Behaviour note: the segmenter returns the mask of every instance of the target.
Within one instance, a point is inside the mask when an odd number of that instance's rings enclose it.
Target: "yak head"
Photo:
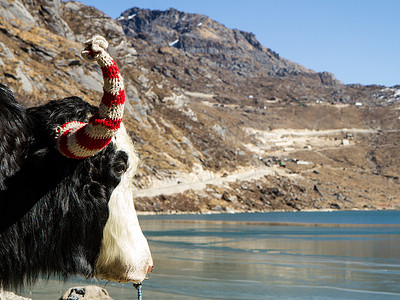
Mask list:
[[[115,63],[106,51],[107,43],[103,38],[97,36],[87,42],[82,54],[87,60],[96,61],[102,70],[104,81],[104,93],[99,107],[92,106],[78,97],[71,97],[49,102],[44,105],[27,109],[17,103],[12,93],[4,86],[0,86],[0,157],[0,287],[14,287],[34,282],[38,276],[58,276],[64,279],[72,275],[82,275],[86,277],[95,277],[118,282],[141,282],[152,269],[153,263],[148,243],[140,228],[134,205],[132,181],[138,164],[138,158],[131,140],[122,122],[125,95],[122,77]]]

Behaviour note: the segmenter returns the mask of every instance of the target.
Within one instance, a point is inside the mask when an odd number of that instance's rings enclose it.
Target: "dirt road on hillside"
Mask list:
[[[173,179],[163,180],[154,179],[150,187],[136,191],[136,197],[152,197],[160,195],[171,195],[177,193],[182,193],[191,189],[196,191],[205,189],[208,184],[220,186],[226,183],[238,180],[247,181],[255,180],[267,175],[295,176],[289,174],[283,169],[276,165],[269,167],[260,167],[249,169],[243,169],[231,174],[225,176],[221,174],[201,171],[188,174],[180,174]],[[285,155],[285,147],[291,146],[293,150],[299,150],[310,144],[313,146],[313,150],[317,152],[322,149],[327,148],[338,148],[341,144],[332,137],[334,136],[351,133],[371,134],[377,132],[376,130],[351,128],[352,129],[343,129],[321,130],[317,131],[311,130],[288,130],[282,129],[270,131],[261,131],[252,129],[248,129],[248,134],[252,135],[257,138],[260,143],[257,148],[252,151],[259,154],[261,149],[265,153]],[[273,145],[276,151],[271,151],[271,145]],[[252,148],[256,148],[253,144]]]
[[[204,190],[208,184],[221,186],[225,183],[241,180],[248,181],[257,179],[267,175],[274,175],[278,174],[280,175],[287,174],[276,166],[271,167],[261,167],[250,169],[246,169],[230,174],[226,176],[212,173],[207,176],[194,176],[194,174],[181,174],[178,178],[173,181],[154,181],[150,188],[144,189],[140,189],[135,192],[136,197],[152,197],[160,195],[171,195],[177,193],[182,193],[187,190]]]

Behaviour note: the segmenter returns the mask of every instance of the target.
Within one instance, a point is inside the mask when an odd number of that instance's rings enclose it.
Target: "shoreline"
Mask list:
[[[194,214],[185,212],[180,214],[152,214],[140,215],[145,217],[139,221],[148,222],[155,221],[171,223],[188,223],[222,225],[264,226],[273,227],[279,226],[288,227],[315,227],[344,228],[369,228],[400,227],[400,221],[389,219],[391,221],[385,222],[376,222],[374,217],[370,218],[371,214],[363,217],[361,214],[369,212],[373,214],[385,212],[400,212],[400,210],[367,210],[356,209],[352,210],[314,210],[304,211],[304,213],[299,219],[293,215],[282,215],[281,219],[278,214],[264,220],[263,216],[257,216],[253,218],[249,216],[227,217],[227,215],[236,215],[231,213],[219,213],[213,212],[210,214]],[[346,213],[353,213],[361,213],[352,221],[344,221],[346,218]],[[277,213],[297,213],[297,211],[273,211]],[[258,213],[260,212],[251,212],[249,213],[237,213],[237,215],[244,214],[249,215]],[[311,215],[312,213],[325,213],[325,215]],[[179,218],[179,216],[189,216],[187,217]],[[321,220],[321,216],[324,218]],[[146,226],[146,223],[142,224]]]
[[[180,211],[172,212],[174,211],[166,212],[155,212],[147,211],[149,212],[140,211],[136,211],[137,215],[141,216],[174,215],[215,215],[222,214],[226,215],[231,214],[242,214],[265,213],[275,213],[294,212],[292,213],[300,212],[298,213],[305,212],[335,212],[358,211],[400,211],[400,208],[377,208],[371,209],[367,208],[363,209],[357,208],[352,209],[345,209],[341,210],[331,209],[315,209],[293,210],[280,210],[258,211],[216,211],[194,212]]]

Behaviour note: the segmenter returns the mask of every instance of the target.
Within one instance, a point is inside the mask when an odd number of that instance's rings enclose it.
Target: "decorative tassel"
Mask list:
[[[112,138],[120,127],[122,121],[125,101],[125,95],[123,79],[115,62],[107,52],[108,43],[102,36],[96,36],[84,43],[86,46],[82,53],[83,58],[89,61],[96,61],[102,70],[104,83],[102,100],[98,112],[91,117],[88,123],[73,121],[64,124],[57,128],[56,143],[58,149],[65,157],[76,159],[83,159],[95,155],[109,144]]]

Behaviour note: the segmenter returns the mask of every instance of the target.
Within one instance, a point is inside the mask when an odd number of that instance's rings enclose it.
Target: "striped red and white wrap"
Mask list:
[[[68,122],[57,128],[56,144],[58,149],[64,156],[74,159],[83,159],[94,155],[100,151],[109,144],[112,138],[120,127],[122,121],[125,101],[125,93],[123,79],[115,62],[106,51],[108,44],[106,40],[100,36],[95,36],[85,43],[86,47],[82,52],[82,56],[87,60],[97,62],[102,71],[104,83],[103,90],[103,95],[98,112],[91,117],[88,123],[76,121]]]

